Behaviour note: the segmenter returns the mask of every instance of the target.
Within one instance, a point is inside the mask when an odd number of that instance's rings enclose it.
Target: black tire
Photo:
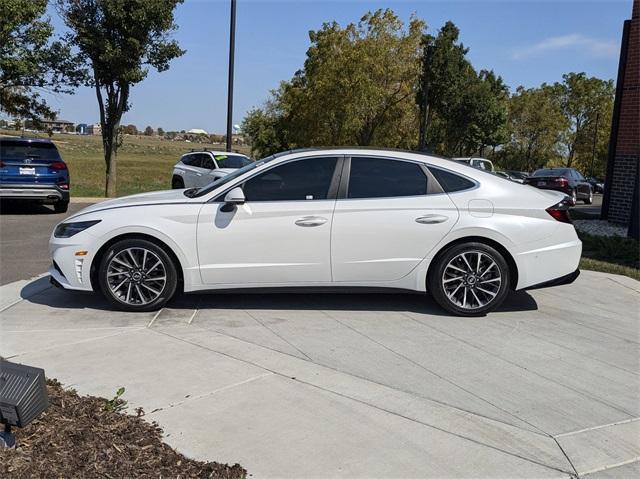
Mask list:
[[[58,201],[53,205],[55,213],[66,213],[68,210],[69,201],[65,201],[61,200],[62,201]]]
[[[571,206],[575,206],[577,203],[577,198],[578,198],[576,189],[573,189],[571,193],[571,202],[572,202]]]
[[[174,176],[172,180],[172,189],[184,189],[185,187],[183,178],[182,178],[178,176]]]
[[[477,242],[470,242],[453,245],[439,255],[430,267],[427,282],[427,288],[437,303],[445,310],[458,316],[482,316],[500,306],[508,294],[511,280],[509,267],[503,255],[494,248],[486,244]],[[469,307],[463,307],[448,295],[445,289],[445,270],[450,262],[455,261],[462,253],[471,254],[475,260],[480,252],[482,260],[480,273],[473,273],[475,287],[469,284],[468,291],[475,290],[469,293]],[[484,278],[491,278],[499,274],[500,280],[499,285],[495,287],[495,296],[492,297],[475,289],[480,287],[479,279],[489,271],[482,272],[482,265],[490,265],[490,261],[495,262],[495,266],[484,266],[492,272]],[[483,306],[472,298],[475,292],[475,297],[479,297],[487,301]],[[467,283],[465,278],[462,293],[466,294]],[[474,302],[478,304],[473,308]]]
[[[160,246],[153,242],[142,239],[124,239],[110,246],[101,259],[98,271],[98,279],[100,291],[109,303],[118,309],[125,311],[137,312],[154,311],[161,308],[173,297],[177,290],[178,278],[176,267],[172,259],[166,251]],[[157,298],[150,302],[145,304],[132,304],[124,301],[115,294],[109,284],[107,274],[112,258],[125,250],[133,248],[147,250],[155,254],[161,262],[161,265],[164,270],[166,279]]]
[[[590,190],[589,194],[587,198],[583,200],[585,205],[591,205],[593,202],[593,190]]]

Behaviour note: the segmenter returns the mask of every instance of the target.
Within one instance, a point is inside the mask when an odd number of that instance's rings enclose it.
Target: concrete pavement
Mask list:
[[[40,367],[80,393],[110,397],[122,385],[130,408],[144,407],[147,419],[157,421],[164,429],[167,442],[191,457],[243,464],[254,477],[587,477],[596,479],[637,476],[640,453],[640,283],[624,277],[585,271],[573,285],[513,295],[499,311],[484,318],[457,318],[444,315],[431,300],[420,295],[199,295],[183,297],[157,313],[132,314],[111,311],[99,296],[69,293],[49,287],[46,277],[0,287],[0,356]]]

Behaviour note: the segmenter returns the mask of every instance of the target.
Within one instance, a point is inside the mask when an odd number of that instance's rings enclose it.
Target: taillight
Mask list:
[[[568,200],[564,200],[546,209],[546,212],[550,214],[553,218],[560,222],[567,223],[572,223],[569,213],[569,205]]]
[[[555,179],[554,178],[554,182],[559,185],[559,186],[564,187],[568,186],[568,179],[563,177],[560,177]]]
[[[67,169],[67,165],[64,162],[60,161],[56,161],[49,164],[49,168],[53,169],[54,170],[65,170]]]

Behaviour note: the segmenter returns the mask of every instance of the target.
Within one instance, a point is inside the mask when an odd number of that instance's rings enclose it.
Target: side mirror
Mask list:
[[[226,194],[224,200],[224,204],[221,208],[221,211],[226,212],[230,212],[234,210],[237,205],[241,205],[245,203],[246,199],[243,191],[241,187],[235,187]]]

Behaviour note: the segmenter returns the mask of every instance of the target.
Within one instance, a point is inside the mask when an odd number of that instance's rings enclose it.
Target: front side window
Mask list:
[[[347,198],[376,198],[414,196],[425,195],[427,191],[427,178],[421,167],[415,163],[390,159],[354,157],[351,161]]]
[[[248,180],[243,187],[244,194],[247,202],[264,201],[289,201],[320,200],[327,199],[337,161],[336,157],[321,157],[294,161],[275,167]]]

